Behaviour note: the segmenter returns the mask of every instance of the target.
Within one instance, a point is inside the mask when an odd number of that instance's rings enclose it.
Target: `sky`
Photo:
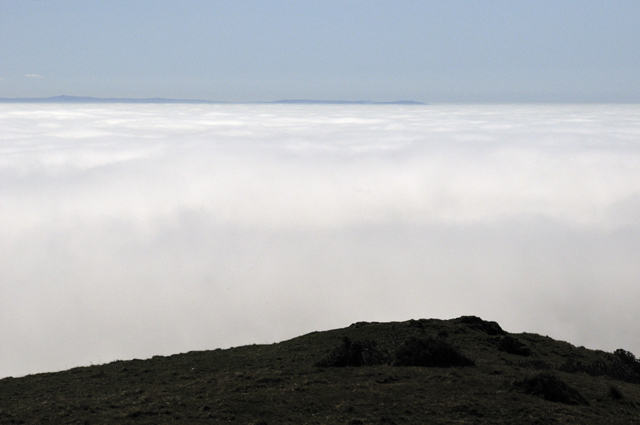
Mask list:
[[[0,0],[0,97],[44,97],[62,95],[141,98],[156,97],[244,102],[294,99],[395,101],[407,99],[429,103],[540,102],[640,102],[640,0],[497,1],[493,0],[402,1],[364,0],[293,1],[127,0],[98,1],[58,0]]]
[[[640,355],[640,172],[640,105],[313,105],[0,104],[0,378],[135,358],[280,341],[314,331],[341,328],[359,321],[394,321],[474,315],[497,322],[508,332],[533,332],[608,352],[621,348]]]

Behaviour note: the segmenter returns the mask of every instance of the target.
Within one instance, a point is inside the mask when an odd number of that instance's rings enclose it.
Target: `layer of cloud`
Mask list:
[[[0,232],[0,271],[4,279],[0,321],[5,336],[0,344],[4,357],[0,375],[28,373],[112,360],[283,339],[309,331],[344,326],[359,320],[396,320],[476,314],[501,323],[507,330],[539,332],[596,348],[640,350],[636,328],[639,302],[640,218],[640,106],[450,106],[112,105],[0,105],[0,193],[2,197]]]
[[[25,74],[25,77],[32,78],[44,78],[40,75],[36,74]]]

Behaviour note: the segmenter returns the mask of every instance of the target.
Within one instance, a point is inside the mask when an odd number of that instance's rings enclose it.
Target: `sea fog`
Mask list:
[[[509,332],[534,332],[605,351],[621,348],[640,354],[640,105],[304,105],[0,104],[0,377],[59,370],[84,365],[254,343],[270,343],[313,331],[347,326],[356,321],[386,321],[475,315],[498,322]]]

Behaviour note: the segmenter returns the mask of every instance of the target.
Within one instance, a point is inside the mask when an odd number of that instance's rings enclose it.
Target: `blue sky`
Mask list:
[[[81,96],[198,98],[225,101],[255,101],[291,98],[396,100],[407,99],[429,102],[640,102],[640,0],[576,1],[494,1],[490,0],[404,1],[292,1],[114,0],[110,1],[42,0],[0,0],[0,97],[43,97],[64,94]]]

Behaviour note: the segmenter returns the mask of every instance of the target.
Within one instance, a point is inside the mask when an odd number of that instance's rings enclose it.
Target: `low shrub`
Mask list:
[[[604,359],[591,362],[583,362],[570,359],[558,367],[558,370],[570,373],[582,372],[592,376],[606,376],[620,381],[637,384],[640,383],[640,363],[632,353],[622,349],[616,349],[613,354],[609,353]]]
[[[506,335],[505,331],[501,328],[497,322],[491,321],[486,321],[476,316],[462,316],[454,321],[457,323],[461,323],[466,325],[473,329],[485,332],[489,335]]]
[[[622,392],[616,387],[612,385],[609,387],[609,391],[608,393],[610,397],[616,400],[620,400],[624,399],[624,396]]]
[[[634,368],[640,368],[640,363],[633,353],[630,352],[623,349],[616,349],[613,353],[619,360],[626,364]]]
[[[554,374],[548,372],[544,372],[515,383],[515,387],[525,393],[543,398],[548,401],[557,402],[569,405],[589,405],[589,402],[575,389],[567,384]]]
[[[521,356],[529,356],[531,353],[531,349],[516,338],[509,336],[505,336],[499,339],[498,346],[499,349],[508,353]]]
[[[461,353],[453,346],[441,338],[424,337],[420,338],[416,337],[412,337],[404,342],[396,351],[394,357],[392,365],[398,366],[446,367],[467,366],[474,366],[475,363]]]
[[[344,337],[341,345],[337,347],[330,353],[328,357],[323,360],[316,363],[316,367],[346,367],[351,366],[358,367],[385,364],[387,361],[386,356],[376,349],[377,345],[375,341],[352,342],[348,337]]]

